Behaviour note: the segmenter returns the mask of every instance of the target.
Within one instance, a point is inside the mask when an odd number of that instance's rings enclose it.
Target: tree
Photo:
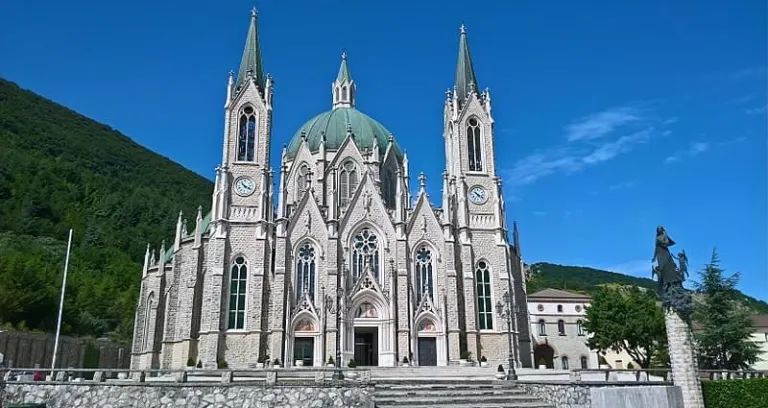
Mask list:
[[[702,368],[735,370],[748,369],[757,359],[759,352],[758,346],[749,339],[753,331],[749,311],[740,304],[740,297],[736,288],[739,278],[738,272],[728,277],[724,277],[724,269],[720,268],[718,253],[713,249],[711,260],[700,273],[700,281],[696,285],[696,290],[701,296],[700,301],[696,303],[694,310],[694,318],[702,326],[702,330],[695,335],[699,354],[699,363]]]
[[[592,335],[587,342],[590,348],[601,351],[612,350],[616,352],[626,351],[631,358],[643,368],[650,368],[653,359],[655,361],[666,352],[667,340],[663,312],[652,295],[635,287],[602,286],[593,296],[591,304],[586,310],[586,320],[583,327]]]

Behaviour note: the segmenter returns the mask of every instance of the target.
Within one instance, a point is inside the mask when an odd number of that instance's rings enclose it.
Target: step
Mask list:
[[[380,389],[376,388],[375,395],[379,397],[414,396],[412,395],[429,396],[433,395],[440,396],[451,396],[455,395],[474,396],[505,395],[529,395],[520,389],[504,389],[500,388],[480,389],[473,388],[465,389]]]
[[[422,405],[433,404],[437,405],[452,404],[471,404],[473,405],[487,403],[507,403],[511,404],[519,402],[533,403],[539,401],[534,396],[527,395],[497,396],[463,396],[459,395],[439,397],[420,396],[409,396],[393,398],[376,396],[374,401],[378,404],[394,406],[409,405]]]
[[[477,402],[479,403],[441,405],[441,408],[556,408],[552,405],[538,402],[503,403],[495,403]],[[429,404],[393,405],[379,404],[377,401],[376,408],[396,407],[399,408],[435,408],[434,404]]]

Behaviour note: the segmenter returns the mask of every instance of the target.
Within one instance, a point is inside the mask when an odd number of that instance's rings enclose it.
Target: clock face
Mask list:
[[[242,177],[237,179],[236,179],[234,187],[235,187],[235,191],[238,195],[243,196],[247,196],[253,193],[255,188],[255,184],[253,180],[247,177]]]
[[[470,189],[469,194],[469,200],[475,204],[482,204],[486,202],[488,197],[487,191],[481,186],[475,186]]]

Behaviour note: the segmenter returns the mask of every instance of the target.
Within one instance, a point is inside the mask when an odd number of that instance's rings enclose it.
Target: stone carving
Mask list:
[[[675,263],[674,257],[668,248],[675,245],[675,241],[670,238],[666,232],[663,226],[658,226],[656,230],[655,249],[654,256],[652,260],[657,262],[656,266],[652,268],[652,274],[658,277],[660,295],[665,309],[673,309],[684,321],[689,322],[693,307],[692,298],[689,292],[683,288],[683,282],[688,277],[687,265],[688,261],[684,250],[678,254],[678,259],[680,263],[680,267]]]

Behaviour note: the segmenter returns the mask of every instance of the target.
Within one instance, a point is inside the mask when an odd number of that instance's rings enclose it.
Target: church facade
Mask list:
[[[357,85],[343,53],[338,75],[331,85],[331,109],[312,117],[298,129],[281,153],[280,169],[271,169],[273,79],[263,70],[256,15],[253,11],[239,72],[230,76],[227,86],[222,161],[216,172],[211,213],[198,212],[192,231],[180,213],[173,245],[146,253],[136,314],[131,364],[133,369],[176,368],[198,363],[205,367],[249,368],[268,358],[285,366],[320,366],[340,358],[344,366],[353,358],[358,366],[396,366],[406,358],[414,365],[443,366],[485,356],[490,363],[507,363],[507,321],[497,314],[497,307],[509,292],[516,307],[512,327],[519,330],[515,343],[518,361],[530,368],[531,351],[524,278],[516,226],[509,242],[501,180],[497,174],[490,92],[479,91],[464,27],[460,30],[459,55],[453,88],[445,94],[443,139],[446,165],[442,177],[441,205],[434,205],[426,194],[424,174],[412,179],[408,157],[385,126],[356,108]]]

